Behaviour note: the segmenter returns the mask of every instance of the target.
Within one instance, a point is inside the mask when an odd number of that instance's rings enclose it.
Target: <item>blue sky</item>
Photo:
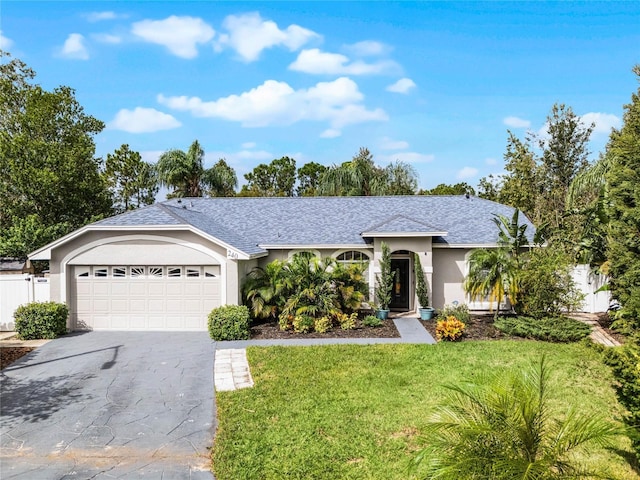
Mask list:
[[[3,0],[0,6],[0,46],[37,71],[37,82],[49,90],[61,84],[73,87],[86,112],[104,121],[108,127],[96,137],[97,155],[104,157],[125,142],[151,162],[171,147],[185,150],[197,138],[206,151],[207,166],[224,156],[241,176],[257,165],[288,154],[301,166],[310,160],[329,165],[349,160],[364,145],[381,165],[397,159],[410,162],[420,174],[420,187],[465,181],[475,186],[480,177],[501,172],[508,128],[522,138],[527,131],[543,132],[546,117],[555,101],[569,105],[588,122],[597,123],[591,144],[594,159],[604,146],[611,127],[620,127],[623,107],[638,86],[630,68],[640,61],[640,2],[563,2],[465,3],[443,2],[96,2],[40,2]]]

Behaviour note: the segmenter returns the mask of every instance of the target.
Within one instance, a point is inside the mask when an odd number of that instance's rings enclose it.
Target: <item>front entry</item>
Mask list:
[[[405,311],[409,310],[409,297],[410,287],[409,283],[410,277],[410,263],[408,258],[400,258],[398,259],[391,259],[391,271],[394,276],[394,280],[392,292],[392,297],[390,305],[390,310]]]

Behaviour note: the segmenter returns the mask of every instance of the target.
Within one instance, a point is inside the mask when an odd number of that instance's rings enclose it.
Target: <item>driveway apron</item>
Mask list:
[[[214,347],[206,332],[90,332],[66,336],[44,345],[0,372],[0,479],[105,479],[109,478],[146,479],[212,479],[209,454],[215,429],[214,381],[213,376]]]

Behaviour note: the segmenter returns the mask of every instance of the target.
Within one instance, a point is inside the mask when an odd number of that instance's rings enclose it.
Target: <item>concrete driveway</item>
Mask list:
[[[213,378],[214,346],[206,332],[91,332],[71,335],[49,342],[0,372],[0,479],[108,479],[117,478],[138,479],[212,479],[209,453],[215,429],[214,383]]]

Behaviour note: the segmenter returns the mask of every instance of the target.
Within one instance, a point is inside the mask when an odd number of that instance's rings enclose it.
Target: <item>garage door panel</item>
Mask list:
[[[171,267],[173,272],[177,268],[181,273],[182,277],[168,277],[169,266],[106,267],[76,266],[74,292],[76,297],[74,301],[76,325],[81,328],[125,330],[131,329],[142,330],[148,329],[163,330],[206,330],[208,313],[214,308],[220,305],[220,278],[200,276],[196,277],[186,277],[187,273],[193,274],[192,270],[202,272],[213,267]]]

